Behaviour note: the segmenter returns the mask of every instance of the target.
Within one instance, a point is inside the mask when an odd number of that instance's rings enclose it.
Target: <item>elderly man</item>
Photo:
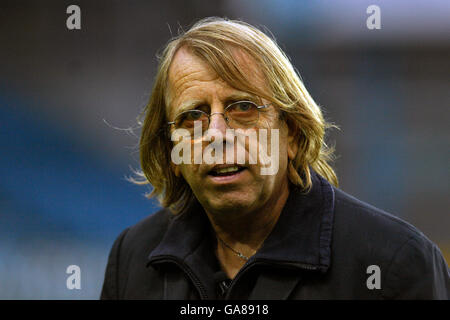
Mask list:
[[[332,153],[324,141],[325,129],[332,126],[324,121],[321,111],[309,94],[288,59],[273,40],[257,29],[243,22],[213,18],[200,21],[189,30],[171,41],[162,55],[150,100],[146,108],[140,145],[143,183],[151,183],[153,190],[150,196],[157,196],[163,209],[122,232],[113,245],[109,258],[101,298],[107,299],[446,299],[450,297],[449,269],[438,248],[418,230],[402,220],[360,201],[338,189],[336,176],[329,163]],[[263,171],[269,166],[276,169]]]

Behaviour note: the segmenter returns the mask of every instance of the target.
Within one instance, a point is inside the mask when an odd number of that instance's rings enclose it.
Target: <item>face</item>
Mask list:
[[[217,164],[201,163],[195,165],[193,160],[190,164],[183,163],[178,165],[172,164],[172,169],[177,176],[182,176],[190,186],[194,194],[208,214],[220,215],[248,214],[266,207],[281,197],[281,193],[288,190],[287,166],[289,157],[293,158],[297,150],[295,146],[293,137],[289,135],[289,131],[285,121],[279,118],[279,113],[275,106],[271,105],[259,114],[258,125],[253,129],[278,129],[279,135],[279,168],[275,174],[261,175],[261,163],[252,164],[246,163],[238,165],[240,171],[223,175],[217,171]],[[212,68],[185,48],[180,48],[175,55],[169,70],[168,107],[167,114],[169,121],[173,121],[179,113],[188,109],[199,109],[211,113],[223,113],[225,109],[230,103],[241,100],[258,99],[250,94],[236,89],[230,86],[219,77]],[[265,90],[266,85],[256,65],[247,57],[246,68],[254,77],[255,81],[254,85],[261,89]],[[210,117],[209,129],[219,130],[225,137],[228,126],[223,116],[216,114]],[[268,144],[267,149],[271,150],[270,144],[271,140],[270,130],[268,130]],[[269,103],[261,99],[254,101],[259,105]],[[226,152],[231,152],[224,147],[223,151],[225,164]],[[235,164],[227,164],[228,168],[237,165],[237,159]],[[249,153],[247,143],[245,153]]]

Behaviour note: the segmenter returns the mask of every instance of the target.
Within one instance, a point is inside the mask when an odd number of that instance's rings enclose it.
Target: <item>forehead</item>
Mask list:
[[[212,67],[211,67],[204,61],[191,52],[188,48],[182,47],[175,54],[169,69],[168,78],[169,91],[171,91],[172,95],[177,95],[186,88],[185,87],[190,85],[190,82],[195,81],[205,82],[217,80],[220,80],[217,74]]]
[[[237,89],[238,85],[233,83],[233,76],[232,72],[227,73],[228,78],[232,78],[229,84],[219,76],[212,66],[196,55],[188,47],[181,47],[175,54],[169,69],[168,76],[168,86],[166,94],[167,108],[172,109],[176,105],[186,98],[193,98],[192,96],[199,98],[204,94],[211,94],[211,90],[219,91],[222,95],[241,93],[246,92],[241,89]],[[266,87],[261,71],[251,57],[240,49],[235,48],[231,50],[234,62],[238,69],[237,72],[249,78],[250,86],[261,89]],[[219,62],[223,68],[227,66],[224,62]]]

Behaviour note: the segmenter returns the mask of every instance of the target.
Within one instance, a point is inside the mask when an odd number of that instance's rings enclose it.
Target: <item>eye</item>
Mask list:
[[[204,115],[205,117],[205,115],[202,111],[198,110],[191,110],[185,113],[185,120],[191,121],[200,120],[201,120]]]
[[[175,123],[177,128],[193,128],[195,124],[196,120],[197,121],[207,122],[208,118],[207,114],[199,110],[190,110],[182,113],[176,118]]]
[[[239,102],[235,104],[233,109],[236,111],[241,112],[247,112],[251,110],[254,106],[254,104],[250,102],[244,101],[243,102]]]
[[[231,104],[227,109],[228,114],[235,118],[254,117],[258,112],[257,107],[253,102],[247,101],[242,101]]]

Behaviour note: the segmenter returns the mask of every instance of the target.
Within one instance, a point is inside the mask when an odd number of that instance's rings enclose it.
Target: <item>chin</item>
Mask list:
[[[207,205],[210,209],[209,211],[212,213],[223,214],[244,213],[252,209],[256,199],[242,198],[242,192],[240,195],[232,196],[229,195],[218,198],[211,201],[207,201],[208,205]]]

